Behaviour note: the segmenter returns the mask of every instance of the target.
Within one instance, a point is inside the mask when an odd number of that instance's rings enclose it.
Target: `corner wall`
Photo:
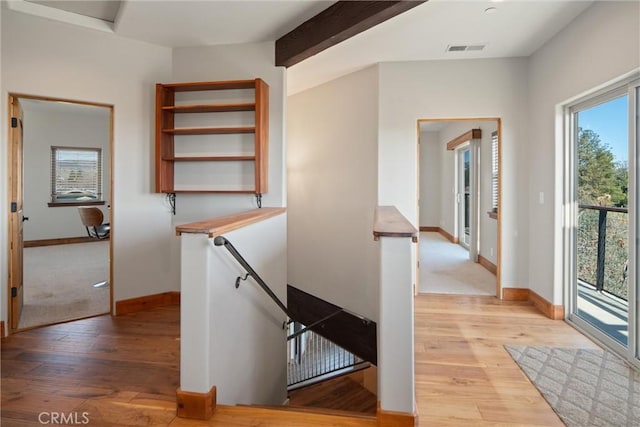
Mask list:
[[[532,148],[528,162],[530,172],[525,193],[532,210],[529,225],[529,279],[530,289],[554,304],[561,305],[563,301],[563,249],[562,232],[563,178],[562,157],[563,145],[561,131],[563,117],[555,112],[559,105],[640,67],[640,2],[595,2],[592,6],[580,15],[566,28],[530,57],[528,82],[530,133],[528,143]],[[538,200],[540,193],[544,193],[546,202],[541,205]]]
[[[309,293],[377,321],[378,317],[378,254],[372,237],[373,215],[377,202],[378,68],[374,66],[291,96],[288,102],[288,239],[288,283]]]

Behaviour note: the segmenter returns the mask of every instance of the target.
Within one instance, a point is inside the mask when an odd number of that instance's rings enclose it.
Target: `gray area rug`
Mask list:
[[[619,358],[610,352],[594,349],[574,349],[505,345],[506,349],[555,411],[567,426],[572,427],[600,426],[633,427],[640,426],[640,373],[630,368]]]

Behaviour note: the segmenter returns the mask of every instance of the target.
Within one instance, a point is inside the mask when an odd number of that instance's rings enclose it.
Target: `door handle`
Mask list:
[[[27,217],[23,216],[22,219],[23,223],[24,221],[28,221],[29,219],[29,217]]]

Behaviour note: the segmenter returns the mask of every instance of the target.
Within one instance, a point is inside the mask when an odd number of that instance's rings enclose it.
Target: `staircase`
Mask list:
[[[365,375],[363,370],[376,371],[369,366],[377,364],[377,331],[375,322],[291,286],[287,284],[287,306],[282,302],[265,282],[226,238],[217,235],[213,245],[225,247],[245,270],[247,275],[237,277],[235,283],[236,288],[250,275],[258,285],[288,317],[287,355],[288,407],[243,406],[233,407],[221,405],[216,408],[216,417],[224,417],[227,412],[256,410],[255,416],[270,418],[278,416],[278,421],[274,424],[265,423],[262,419],[257,425],[270,425],[287,426],[284,414],[301,425],[372,425],[376,422],[377,400],[374,387],[365,385],[376,384],[375,373]],[[331,417],[339,417],[339,423],[335,424]],[[317,417],[319,424],[314,424],[311,420]],[[345,424],[346,419],[353,421]]]
[[[289,324],[287,350],[287,369],[289,406],[297,408],[311,408],[346,412],[342,414],[360,415],[367,414],[375,416],[377,407],[377,397],[375,393],[376,373],[370,362],[377,363],[377,355],[375,322],[349,312],[342,308],[288,285],[287,290],[288,310],[293,320]]]

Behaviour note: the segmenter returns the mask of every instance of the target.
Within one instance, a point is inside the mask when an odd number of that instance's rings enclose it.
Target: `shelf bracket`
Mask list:
[[[174,216],[176,213],[176,193],[167,193],[166,196],[166,198],[170,207],[170,211]]]
[[[256,203],[258,208],[262,208],[262,195],[261,193],[257,193],[255,194],[256,198]]]

